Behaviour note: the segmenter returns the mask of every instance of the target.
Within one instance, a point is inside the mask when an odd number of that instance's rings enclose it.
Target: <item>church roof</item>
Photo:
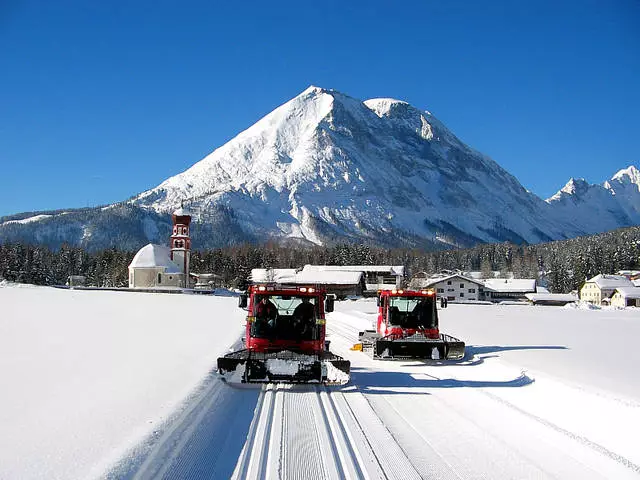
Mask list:
[[[164,267],[167,273],[181,273],[182,271],[180,267],[170,259],[170,249],[163,245],[158,245],[150,243],[139,250],[134,257],[129,267],[132,268],[145,268]]]

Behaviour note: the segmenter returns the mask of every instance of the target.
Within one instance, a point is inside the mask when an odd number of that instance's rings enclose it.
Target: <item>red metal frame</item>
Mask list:
[[[305,353],[314,354],[322,352],[325,347],[325,342],[326,332],[324,302],[326,295],[326,291],[312,286],[284,287],[266,284],[268,285],[251,285],[248,290],[249,295],[248,312],[246,324],[245,344],[245,348],[258,352],[280,351],[289,349]],[[320,326],[318,339],[314,340],[295,340],[259,338],[251,337],[251,327],[252,323],[255,319],[254,314],[255,299],[257,295],[293,295],[301,297],[304,296],[316,299],[317,311],[317,315],[316,324]]]

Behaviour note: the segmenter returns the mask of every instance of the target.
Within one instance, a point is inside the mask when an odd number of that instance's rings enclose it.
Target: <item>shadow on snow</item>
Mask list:
[[[428,388],[436,389],[449,388],[486,388],[523,387],[535,381],[524,373],[514,379],[502,381],[484,380],[461,380],[449,378],[421,378],[429,375],[416,372],[400,372],[370,371],[353,368],[351,378],[351,385],[356,385],[361,393],[390,395],[397,394],[415,394],[424,395],[429,393],[422,390]],[[345,386],[344,393],[349,393],[349,388]],[[391,390],[395,388],[399,391]]]

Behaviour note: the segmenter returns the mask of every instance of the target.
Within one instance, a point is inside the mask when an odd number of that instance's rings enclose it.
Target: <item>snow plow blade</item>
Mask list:
[[[441,334],[439,339],[430,339],[421,335],[416,335],[409,337],[400,338],[384,337],[377,339],[373,345],[373,354],[374,358],[383,359],[398,359],[413,358],[441,360],[454,360],[463,359],[465,352],[465,346],[464,342],[448,335]]]
[[[218,358],[218,372],[227,383],[312,383],[330,385],[343,385],[349,382],[350,375],[350,362],[329,352],[314,355],[285,351],[266,353],[260,353],[249,350],[243,349]]]

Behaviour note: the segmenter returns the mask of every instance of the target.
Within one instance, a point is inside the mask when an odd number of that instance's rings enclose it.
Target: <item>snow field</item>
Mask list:
[[[340,303],[340,312],[334,312],[329,322],[334,350],[352,361],[352,381],[363,394],[421,475],[430,478],[638,478],[640,460],[634,433],[640,425],[640,404],[634,399],[609,391],[565,381],[556,377],[544,358],[552,350],[538,349],[540,370],[523,372],[517,361],[522,353],[528,362],[534,362],[533,350],[501,350],[495,346],[484,350],[473,347],[473,335],[465,336],[470,352],[479,351],[458,364],[411,361],[375,361],[360,352],[348,351],[349,343],[357,341],[357,331],[369,327],[375,318],[375,303]],[[472,318],[486,329],[494,326],[496,310],[464,310],[470,306],[456,306],[451,312],[466,312],[450,320]],[[564,315],[562,309],[541,310],[530,308],[531,316],[523,315],[526,322],[537,321],[539,325],[544,318],[540,313]],[[577,330],[571,346],[581,353],[583,334]],[[509,352],[510,362],[502,361],[500,351]],[[562,327],[556,318],[557,329],[548,331],[557,336]],[[441,330],[452,333],[447,326],[441,315]],[[598,384],[597,374],[591,383]]]
[[[245,478],[340,478],[529,479],[552,478],[617,479],[640,478],[640,453],[635,436],[640,429],[640,397],[634,373],[640,368],[639,356],[632,348],[640,325],[637,311],[580,311],[560,308],[454,305],[440,312],[442,331],[465,340],[469,353],[462,362],[420,361],[375,361],[364,353],[350,350],[360,330],[370,328],[376,314],[375,301],[338,302],[326,319],[332,351],[352,361],[351,382],[344,387],[261,385],[240,388],[228,386],[212,369],[216,360],[241,338],[245,312],[237,308],[235,298],[69,290],[0,285],[0,300],[5,313],[0,319],[0,376],[4,393],[0,398],[0,478],[91,478],[146,479]],[[604,339],[619,346],[625,358],[596,348]]]
[[[0,287],[0,304],[4,308],[0,320],[0,376],[3,393],[0,397],[0,478],[42,479],[61,478],[75,479],[96,477],[142,440],[160,427],[207,375],[218,357],[241,335],[244,319],[233,298],[54,289],[43,287]]]

